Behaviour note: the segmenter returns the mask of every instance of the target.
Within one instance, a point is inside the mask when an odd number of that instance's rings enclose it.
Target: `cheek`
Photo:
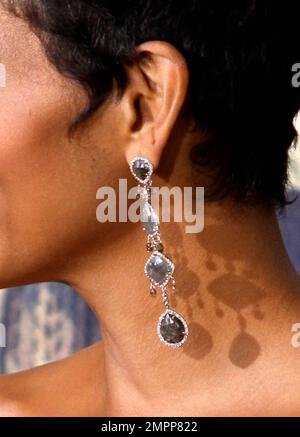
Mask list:
[[[11,286],[26,282],[34,282],[48,279],[35,275],[60,256],[65,256],[65,250],[75,246],[82,235],[88,236],[94,232],[98,224],[95,220],[97,180],[93,175],[88,154],[67,141],[67,127],[71,119],[68,102],[62,103],[58,93],[47,94],[46,90],[35,90],[30,93],[21,93],[0,94],[1,101],[0,118],[0,257],[1,279],[0,287]]]

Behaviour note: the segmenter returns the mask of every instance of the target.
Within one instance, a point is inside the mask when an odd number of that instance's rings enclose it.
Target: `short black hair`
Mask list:
[[[216,171],[214,194],[222,196],[231,191],[238,201],[256,200],[281,206],[287,204],[286,191],[288,180],[288,151],[296,137],[293,120],[300,107],[299,88],[292,87],[292,65],[300,61],[297,40],[298,15],[295,2],[267,0],[185,0],[5,0],[0,0],[10,11],[28,22],[41,39],[48,58],[62,74],[78,81],[89,94],[89,106],[73,121],[72,129],[85,120],[111,96],[115,82],[120,98],[126,88],[127,80],[125,66],[134,64],[138,58],[135,49],[139,44],[148,40],[164,40],[174,45],[184,57],[189,68],[190,78],[188,97],[188,112],[193,115],[198,124],[211,133],[209,140],[193,148],[191,154],[192,161],[203,172],[208,164]]]

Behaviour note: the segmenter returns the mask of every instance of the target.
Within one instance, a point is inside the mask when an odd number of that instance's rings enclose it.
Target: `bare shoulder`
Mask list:
[[[0,417],[35,417],[44,416],[48,417],[63,416],[92,416],[99,415],[103,407],[102,392],[103,383],[102,379],[103,375],[102,343],[99,342],[67,358],[31,369],[0,377]]]

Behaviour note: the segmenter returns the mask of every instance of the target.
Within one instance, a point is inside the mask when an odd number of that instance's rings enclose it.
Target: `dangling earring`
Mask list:
[[[177,348],[183,345],[188,336],[188,326],[183,317],[170,308],[169,300],[167,290],[167,285],[171,282],[173,293],[176,289],[176,284],[174,276],[175,266],[171,259],[162,253],[164,249],[161,239],[159,228],[160,224],[159,219],[154,209],[151,204],[151,197],[152,177],[154,170],[152,163],[147,159],[143,157],[136,157],[130,163],[130,169],[132,174],[139,184],[137,192],[143,202],[141,216],[144,231],[147,233],[147,250],[151,254],[144,268],[144,273],[150,281],[150,294],[157,295],[156,287],[160,287],[162,294],[162,299],[166,309],[159,318],[157,328],[157,334],[162,342],[173,348]]]

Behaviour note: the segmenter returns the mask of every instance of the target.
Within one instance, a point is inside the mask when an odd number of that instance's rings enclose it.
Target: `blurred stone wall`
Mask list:
[[[296,148],[292,148],[290,154],[290,178],[291,186],[289,192],[289,199],[296,199],[294,203],[286,207],[283,213],[278,216],[280,227],[287,251],[296,269],[300,273],[300,138]],[[300,114],[295,121],[295,124],[300,136]]]

